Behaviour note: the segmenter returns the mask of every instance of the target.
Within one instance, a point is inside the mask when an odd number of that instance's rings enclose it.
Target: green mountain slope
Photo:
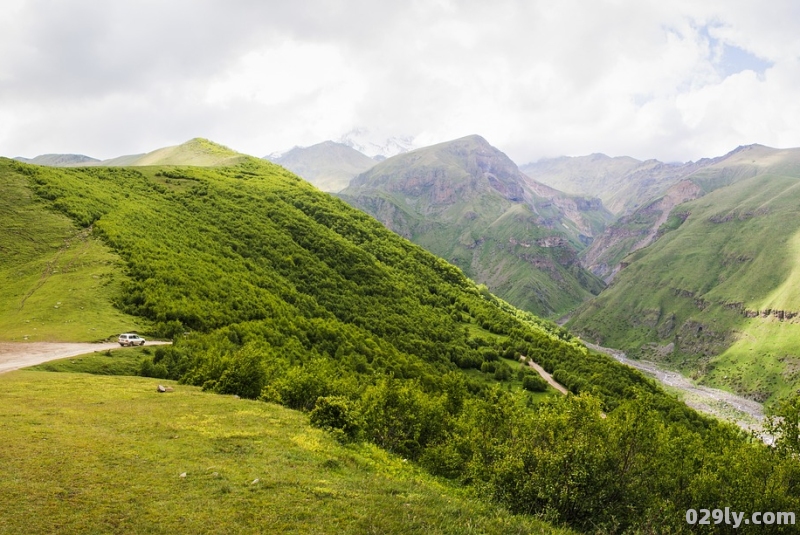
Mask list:
[[[402,154],[386,160],[355,179],[339,196],[374,216],[391,229],[458,266],[469,276],[486,285],[494,292],[515,305],[545,316],[562,314],[601,289],[603,284],[582,268],[578,262],[577,251],[602,231],[610,216],[596,200],[568,196],[525,177],[507,157],[478,136],[469,137]]]
[[[66,215],[47,210],[44,202],[33,193],[25,176],[10,171],[11,167],[5,161],[0,184],[0,262],[0,341],[92,341],[101,340],[124,331],[141,329],[148,323],[144,320],[122,313],[112,305],[126,279],[121,258],[93,235],[91,228],[78,228]]]
[[[267,159],[290,170],[308,181],[323,191],[336,192],[345,188],[354,177],[376,165],[377,161],[344,144],[330,141],[326,141],[309,147],[296,147],[276,158],[264,157]]]
[[[800,167],[800,149],[774,149],[756,144],[738,148],[721,157],[701,160],[696,164],[700,167],[672,184],[669,188],[650,199],[632,213],[624,215],[607,227],[601,236],[597,237],[588,248],[581,253],[582,264],[594,274],[609,282],[615,277],[625,256],[654,242],[661,235],[662,231],[675,225],[686,214],[674,209],[680,204],[700,197],[707,193],[749,177],[771,173],[796,176]],[[685,168],[692,167],[687,163]]]
[[[800,194],[800,173],[791,163],[792,152],[784,153],[777,168],[788,174],[754,174],[765,167],[749,159],[745,165],[726,168],[716,176],[706,169],[697,179],[698,187],[715,187],[727,182],[739,181],[676,207],[661,227],[657,241],[625,258],[622,270],[613,284],[572,318],[572,326],[580,332],[609,346],[631,349],[648,356],[666,359],[688,371],[695,371],[706,383],[724,386],[760,400],[793,392],[800,385],[797,368],[800,358],[800,326],[797,317],[800,306]]]
[[[737,430],[699,416],[634,370],[588,350],[564,330],[514,308],[472,283],[456,268],[393,233],[371,217],[322,192],[280,167],[253,158],[229,167],[48,168],[1,159],[0,184],[21,182],[39,199],[30,210],[68,215],[75,229],[97,239],[122,261],[113,269],[125,278],[107,293],[122,311],[143,320],[155,334],[176,338],[173,346],[159,347],[140,364],[140,373],[219,393],[274,402],[309,413],[309,420],[343,443],[378,445],[441,477],[472,485],[471,490],[518,513],[539,514],[588,532],[621,532],[645,525],[660,533],[685,531],[685,510],[707,500],[741,510],[795,510],[800,505],[790,485],[800,468],[792,456],[743,438]],[[541,398],[518,387],[530,370],[519,362],[527,357],[539,363],[576,395]],[[237,453],[261,447],[252,437],[236,435],[234,443],[217,441],[218,447]],[[191,413],[191,429],[201,433],[209,415]],[[149,466],[141,457],[112,458],[125,466]],[[24,487],[19,498],[35,503],[36,489]],[[284,472],[298,461],[288,457],[276,469]],[[199,488],[201,500],[214,490]],[[70,462],[56,465],[68,471]]]

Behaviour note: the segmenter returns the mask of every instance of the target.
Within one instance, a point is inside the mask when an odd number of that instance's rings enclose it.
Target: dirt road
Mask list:
[[[38,364],[53,360],[94,352],[120,348],[119,343],[58,343],[36,342],[26,343],[0,343],[0,373]],[[146,346],[163,345],[171,342],[153,341],[147,341]]]
[[[547,373],[543,368],[531,360],[528,361],[529,366],[538,372],[540,376],[546,380],[551,386],[563,394],[567,394],[568,390],[564,386],[557,382],[552,378],[551,374]]]

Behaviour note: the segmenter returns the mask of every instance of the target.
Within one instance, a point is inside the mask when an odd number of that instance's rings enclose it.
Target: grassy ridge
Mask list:
[[[304,415],[277,406],[199,392],[197,388],[173,384],[175,393],[157,394],[153,379],[25,372],[0,375],[0,429],[2,477],[0,481],[0,533],[498,533],[567,533],[529,518],[514,516],[471,498],[462,491],[434,479],[374,446],[341,446],[324,433],[309,426]]]

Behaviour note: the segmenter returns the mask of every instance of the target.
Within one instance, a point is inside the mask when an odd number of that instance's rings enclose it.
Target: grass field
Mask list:
[[[77,373],[86,373],[100,375],[120,375],[137,376],[143,359],[153,354],[153,348],[147,347],[133,347],[121,348],[99,352],[94,352],[83,355],[51,361],[27,368],[36,371],[60,372]]]
[[[402,460],[370,445],[342,446],[322,432],[309,426],[305,415],[270,404],[205,393],[196,388],[169,383],[176,391],[165,394],[156,393],[156,379],[31,371],[17,371],[0,376],[0,429],[2,477],[0,483],[0,533],[499,533],[563,533],[533,519],[509,515],[423,473]],[[130,356],[136,351],[114,351]]]

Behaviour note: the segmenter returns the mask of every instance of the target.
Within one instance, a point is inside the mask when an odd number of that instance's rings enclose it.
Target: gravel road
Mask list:
[[[23,343],[0,343],[0,373],[38,364],[53,360],[94,352],[120,348],[119,343],[59,343],[37,342]],[[171,342],[153,341],[147,341],[146,346],[169,344]]]

